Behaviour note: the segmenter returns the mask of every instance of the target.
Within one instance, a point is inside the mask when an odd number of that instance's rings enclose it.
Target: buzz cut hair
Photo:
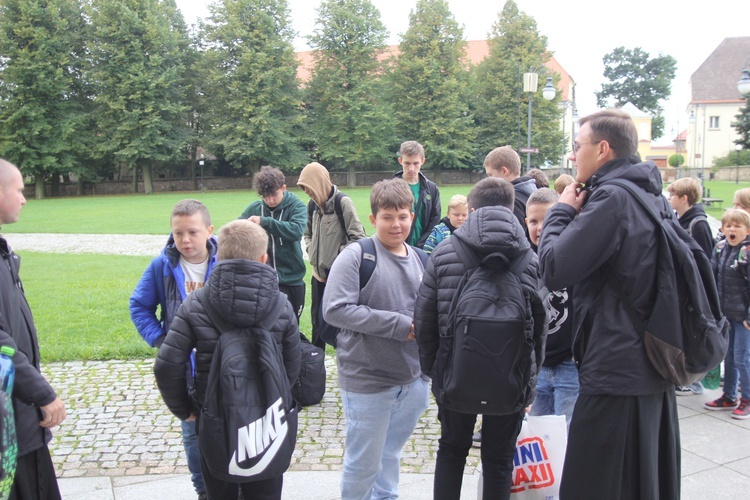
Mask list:
[[[559,194],[555,190],[548,188],[541,188],[531,193],[527,201],[526,206],[527,208],[533,205],[549,205],[557,203],[559,199]]]
[[[186,199],[177,203],[173,209],[170,218],[170,223],[175,216],[191,216],[197,213],[200,214],[206,227],[211,226],[211,218],[207,207],[199,201],[192,199]]]
[[[376,216],[379,210],[394,210],[409,209],[411,212],[414,202],[414,197],[408,183],[401,178],[394,178],[379,181],[373,185],[370,196],[371,215]]]
[[[415,141],[406,141],[401,144],[399,151],[399,157],[418,155],[423,159],[425,158],[425,153],[424,148],[419,142]]]
[[[468,206],[470,210],[477,210],[484,207],[491,206],[499,206],[504,207],[512,211],[514,206],[515,194],[514,189],[512,184],[506,180],[494,177],[487,177],[477,182],[472,188],[467,196]]]
[[[489,168],[498,172],[502,167],[506,167],[512,176],[519,176],[521,167],[520,158],[517,152],[511,147],[511,146],[507,145],[493,149],[486,157],[483,164],[485,168]]]
[[[263,166],[257,174],[255,174],[253,181],[253,187],[261,197],[273,196],[277,191],[283,187],[285,183],[285,175],[277,168],[269,166]]]
[[[239,219],[227,223],[220,229],[218,235],[219,243],[217,253],[218,260],[242,259],[259,262],[264,254],[266,254],[268,245],[268,236],[265,230],[258,224],[253,223],[246,219]]]

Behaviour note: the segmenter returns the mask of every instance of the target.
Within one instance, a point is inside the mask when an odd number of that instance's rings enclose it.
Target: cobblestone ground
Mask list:
[[[142,360],[47,363],[42,371],[67,405],[69,417],[55,431],[50,447],[58,475],[64,477],[118,476],[153,474],[188,474],[178,421],[163,405],[153,378],[153,359]],[[302,410],[299,418],[298,439],[290,470],[341,470],[345,439],[345,423],[335,375],[335,362],[330,356],[326,363],[328,372],[327,391],[321,404]],[[437,408],[433,401],[419,422],[402,455],[402,472],[433,473],[440,428],[437,419]],[[470,470],[479,463],[479,450],[473,447],[467,462]]]

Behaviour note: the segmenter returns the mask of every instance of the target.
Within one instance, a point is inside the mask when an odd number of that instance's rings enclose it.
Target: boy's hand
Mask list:
[[[748,321],[743,321],[743,325],[746,329],[750,330],[750,323],[749,325]]]
[[[51,428],[60,424],[66,417],[66,411],[64,403],[58,397],[50,404],[40,407],[43,413],[44,418],[39,425],[45,428]]]
[[[579,184],[577,183],[573,183],[566,187],[559,199],[559,202],[567,204],[573,207],[577,213],[580,213],[587,194],[585,190],[578,192]]]
[[[407,341],[416,339],[415,332],[415,327],[413,321],[412,323],[406,339]]]
[[[248,218],[249,221],[256,224],[260,224],[261,223],[261,219],[260,216],[255,216],[255,215]]]
[[[192,422],[196,420],[196,414],[194,413],[190,413],[189,417],[186,419],[184,420],[187,422]]]

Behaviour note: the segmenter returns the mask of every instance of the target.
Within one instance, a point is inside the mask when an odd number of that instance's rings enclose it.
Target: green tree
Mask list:
[[[677,168],[684,164],[685,160],[684,156],[680,154],[672,154],[668,159],[668,164],[673,167]]]
[[[741,145],[744,150],[750,150],[750,99],[747,99],[746,105],[740,109],[739,113],[735,115],[736,121],[731,124],[735,129],[740,137],[733,142],[736,144]]]
[[[204,26],[202,37],[206,46],[201,74],[204,94],[207,102],[204,119],[207,147],[237,167],[255,172],[264,164],[272,164],[280,167],[299,168],[305,159],[300,147],[302,112],[296,73],[297,63],[292,44],[294,36],[286,0],[223,0],[210,6],[211,16]]]
[[[380,19],[380,14],[370,0],[324,0],[319,9],[314,33],[310,38],[311,47],[317,51],[305,103],[309,118],[308,123],[321,159],[336,165],[349,166],[351,180],[355,169],[364,165],[383,164],[390,158],[389,147],[395,140],[391,120],[390,108],[384,98],[379,78],[383,71],[383,65],[377,60],[385,47],[387,30]]]
[[[86,28],[79,2],[75,0],[1,0],[0,5],[0,155],[19,166],[24,175],[34,177],[37,199],[45,195],[45,178],[59,180],[59,174],[76,170],[79,163],[82,126],[86,118],[87,96],[84,90],[83,75]]]
[[[428,163],[435,171],[436,180],[440,182],[440,169],[467,167],[472,157],[475,133],[468,103],[468,73],[465,67],[466,45],[462,28],[453,17],[446,0],[419,0],[414,10],[410,13],[408,30],[401,37],[398,57],[389,78],[389,85],[397,131],[401,140],[417,140],[425,147]]]
[[[607,107],[612,105],[620,107],[630,102],[640,109],[652,114],[652,126],[651,135],[654,140],[663,136],[665,123],[661,101],[667,99],[671,93],[671,84],[676,74],[676,60],[670,55],[660,55],[651,59],[649,54],[639,47],[631,50],[621,46],[616,48],[610,53],[603,57],[605,69],[604,76],[609,82],[602,85],[601,90],[595,92],[598,107]]]
[[[519,10],[514,1],[508,0],[492,27],[488,42],[490,54],[472,70],[473,93],[474,97],[473,110],[478,131],[479,157],[474,161],[480,165],[485,155],[495,147],[509,145],[517,149],[526,144],[528,130],[527,115],[529,94],[523,91],[523,73],[548,61],[551,55],[547,49],[547,37],[539,34],[535,18]],[[559,78],[556,74],[548,73],[546,68],[539,68],[539,88],[532,101],[532,146],[540,148],[540,153],[534,154],[533,161],[538,165],[548,162],[558,163],[562,138],[559,128],[560,112],[558,105],[560,93],[551,101],[543,100],[541,91],[546,81],[545,76],[552,76],[555,84]]]
[[[134,188],[137,184],[139,171],[143,173],[144,192],[152,193],[155,170],[170,162],[184,160],[187,140],[183,58],[181,52],[186,34],[184,22],[177,12],[174,0],[96,0],[91,4],[90,17],[94,32],[94,40],[91,46],[93,65],[92,76],[97,86],[97,122],[99,129],[98,151],[103,156],[110,155],[118,162],[134,170]]]

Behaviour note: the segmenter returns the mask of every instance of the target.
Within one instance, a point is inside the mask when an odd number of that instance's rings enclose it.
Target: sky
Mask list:
[[[672,97],[663,104],[666,119],[665,136],[660,142],[668,142],[688,125],[687,108],[690,100],[688,83],[691,76],[725,37],[750,36],[750,26],[747,22],[750,12],[748,0],[715,0],[709,3],[687,0],[681,2],[660,0],[631,0],[617,3],[598,0],[572,0],[565,2],[549,0],[515,0],[520,10],[535,18],[539,33],[548,38],[548,48],[576,83],[576,98],[579,115],[583,116],[597,110],[594,92],[600,89],[604,79],[602,57],[620,45],[630,50],[639,46],[653,57],[661,54],[670,55],[677,60],[677,72],[672,87]],[[447,0],[456,21],[463,26],[466,40],[486,39],[504,4],[504,0]],[[381,18],[390,32],[389,44],[398,44],[402,33],[408,29],[409,14],[416,5],[416,0],[371,0],[381,13]],[[312,34],[319,0],[288,0],[294,29],[298,33],[294,48],[299,51],[308,49],[306,37]],[[198,18],[207,18],[209,0],[175,0],[189,25]],[[737,80],[741,79],[741,68],[737,68]]]

